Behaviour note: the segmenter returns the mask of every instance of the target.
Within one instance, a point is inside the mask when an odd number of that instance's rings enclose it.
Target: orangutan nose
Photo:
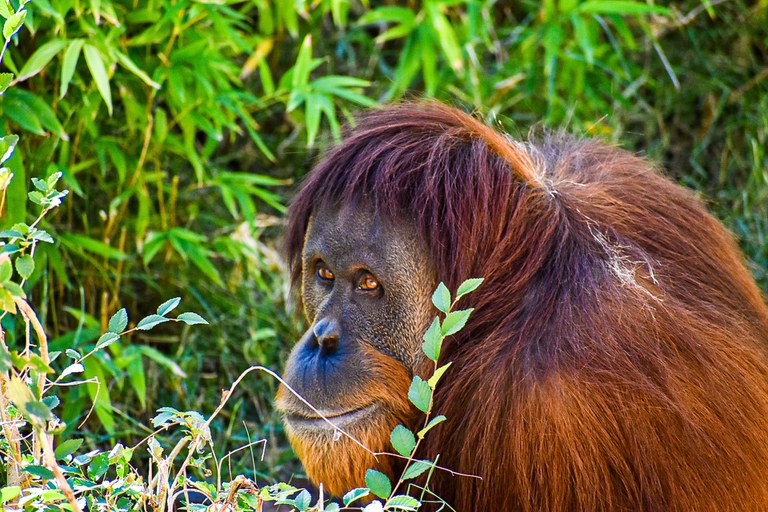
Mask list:
[[[338,348],[340,336],[340,329],[337,321],[329,318],[322,318],[315,323],[312,329],[317,343],[323,355],[332,355]]]

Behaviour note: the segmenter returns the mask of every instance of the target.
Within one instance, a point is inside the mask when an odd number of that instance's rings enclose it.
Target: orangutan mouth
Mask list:
[[[335,431],[339,428],[344,429],[359,423],[370,417],[378,407],[377,402],[372,402],[361,407],[346,411],[320,411],[322,416],[317,415],[315,411],[309,411],[309,415],[302,412],[289,411],[285,415],[285,420],[294,431],[308,430],[315,434],[326,431],[331,432]]]

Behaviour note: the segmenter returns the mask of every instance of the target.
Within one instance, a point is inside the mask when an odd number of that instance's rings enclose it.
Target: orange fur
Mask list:
[[[428,434],[420,457],[439,457],[442,466],[483,477],[482,481],[437,471],[428,485],[457,510],[554,511],[768,511],[768,309],[729,232],[687,191],[657,173],[647,161],[600,142],[553,135],[525,144],[513,143],[459,111],[436,104],[406,104],[365,115],[348,137],[315,168],[292,204],[286,238],[295,279],[300,272],[300,254],[309,217],[318,204],[354,205],[363,200],[382,215],[415,225],[438,277],[454,290],[467,277],[485,277],[485,283],[459,306],[477,308],[463,331],[445,341],[441,361],[454,363],[436,391],[435,411],[449,419]],[[313,479],[334,481],[337,494],[356,482],[372,459],[330,446],[305,448],[303,439],[296,442]],[[393,408],[400,409],[409,378],[388,368],[383,375]],[[375,448],[387,445],[392,422],[381,422],[360,433]]]

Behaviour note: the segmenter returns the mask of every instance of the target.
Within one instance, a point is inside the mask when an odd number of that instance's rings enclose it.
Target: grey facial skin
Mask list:
[[[380,217],[360,208],[350,208],[340,212],[326,208],[315,213],[310,222],[303,251],[302,296],[306,316],[311,326],[294,348],[287,364],[285,378],[291,386],[325,415],[354,420],[373,404],[355,391],[375,388],[377,380],[371,353],[388,356],[401,364],[411,376],[417,372],[424,358],[421,348],[422,336],[434,316],[428,291],[434,290],[435,278],[425,250],[412,227]],[[317,416],[287,393],[278,404],[294,427],[300,427],[301,420]]]

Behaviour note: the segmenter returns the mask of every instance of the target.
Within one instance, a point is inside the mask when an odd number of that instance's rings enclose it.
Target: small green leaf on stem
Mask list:
[[[451,365],[453,363],[449,362],[449,363],[443,365],[436,369],[432,376],[428,380],[427,382],[430,388],[433,390],[436,388],[437,383],[445,372]]]
[[[157,310],[157,314],[161,316],[165,316],[169,312],[177,307],[181,301],[181,297],[176,297],[171,299],[170,299],[159,306]]]
[[[420,410],[426,413],[429,411],[431,404],[431,396],[432,392],[427,382],[417,375],[413,379],[408,394],[410,401]]]
[[[439,356],[443,339],[439,319],[436,317],[428,329],[423,336],[424,343],[422,344],[422,348],[426,356],[431,360],[436,362]]]
[[[153,314],[146,317],[141,320],[137,325],[137,329],[142,330],[149,330],[158,325],[169,321],[169,319],[158,315]]]
[[[456,294],[456,300],[465,295],[477,289],[481,285],[484,280],[483,278],[471,278],[464,281],[459,287]]]
[[[393,430],[390,436],[390,438],[393,448],[401,455],[406,456],[410,456],[416,444],[416,440],[414,434],[407,428],[402,425],[397,425]]]
[[[348,506],[355,501],[370,494],[370,490],[367,488],[355,488],[346,493],[343,497],[342,500],[345,507]]]
[[[415,461],[409,465],[403,474],[402,479],[407,480],[412,479],[417,477],[429,469],[432,465],[431,463],[424,461]]]
[[[463,328],[474,308],[469,309],[454,311],[447,315],[442,324],[442,332],[443,336],[448,336],[454,334]]]
[[[57,446],[55,450],[55,456],[57,460],[62,460],[76,451],[83,443],[83,439],[68,439]]]
[[[389,478],[382,472],[372,469],[368,469],[365,476],[365,483],[373,494],[381,498],[386,499],[391,494],[392,488]]]
[[[385,505],[385,510],[392,510],[415,511],[422,505],[417,499],[406,495],[397,495],[388,500]]]
[[[423,439],[428,431],[432,429],[433,427],[446,420],[446,416],[440,415],[434,418],[421,430],[417,433],[418,439]]]
[[[24,254],[17,258],[15,262],[16,269],[19,274],[23,279],[27,279],[31,276],[33,272],[35,267],[34,260],[29,254]]]
[[[441,282],[435,291],[432,296],[432,301],[436,308],[442,312],[447,314],[450,309],[451,303],[451,296],[449,291],[445,284]]]
[[[118,311],[110,318],[108,326],[108,330],[113,333],[119,334],[123,332],[127,325],[128,321],[128,317],[127,312],[125,308],[122,308]]]
[[[178,320],[185,322],[187,325],[204,324],[208,324],[209,322],[199,315],[195,313],[191,312],[186,312],[178,315]]]
[[[120,339],[119,335],[113,332],[107,332],[102,335],[99,339],[96,346],[96,350],[101,350],[112,344]]]

